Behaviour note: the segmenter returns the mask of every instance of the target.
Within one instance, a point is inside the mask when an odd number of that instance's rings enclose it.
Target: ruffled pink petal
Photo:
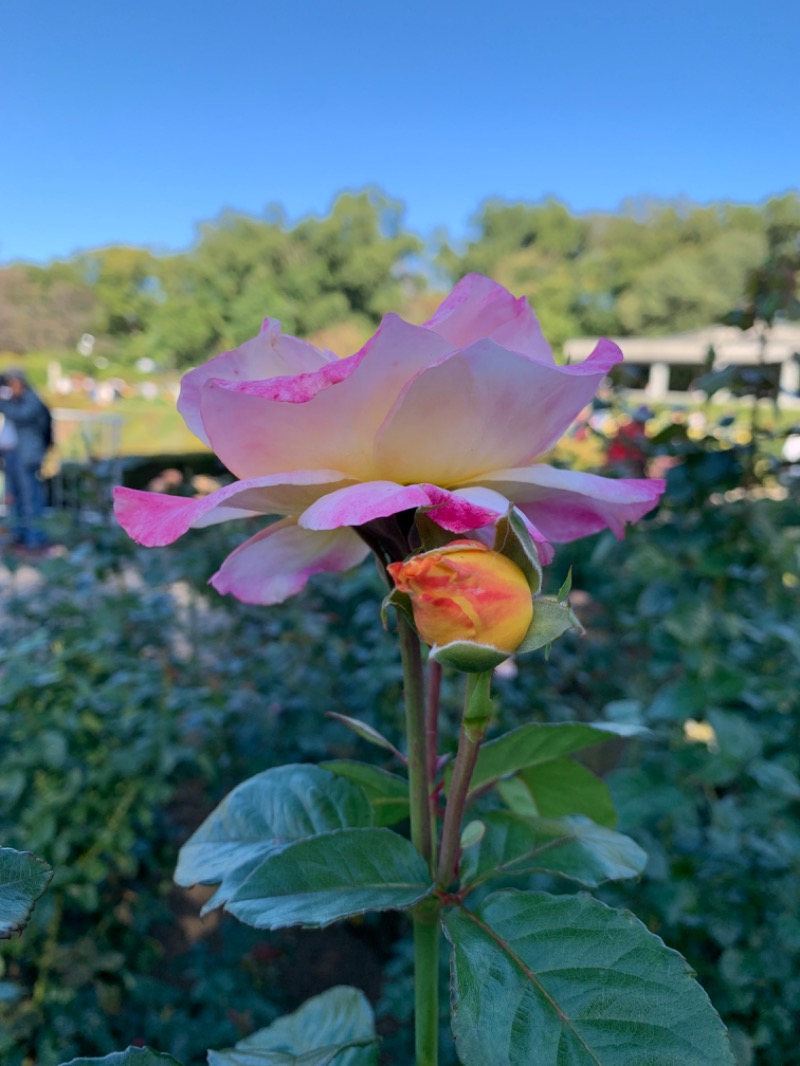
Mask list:
[[[190,371],[182,378],[178,409],[188,426],[202,441],[208,443],[200,412],[200,401],[203,384],[211,378],[233,381],[258,380],[279,376],[304,374],[314,372],[328,363],[337,361],[334,353],[319,350],[309,343],[289,335],[281,334],[279,320],[266,318],[258,335],[235,349],[223,353]]]
[[[523,469],[498,470],[482,478],[481,482],[514,502],[549,541],[568,542],[608,528],[619,538],[623,537],[627,523],[637,521],[655,507],[667,484],[662,479],[612,479],[591,474],[559,469],[545,464],[539,464]]]
[[[494,525],[500,516],[506,514],[509,504],[496,493],[483,492],[483,498],[479,499],[480,491],[471,496],[448,491],[428,483],[424,487],[429,500],[428,515],[437,525],[450,532],[461,534]]]
[[[484,499],[481,503],[431,484],[405,486],[393,482],[375,481],[345,487],[325,495],[312,504],[299,518],[299,524],[304,528],[320,530],[363,525],[370,521],[410,509],[425,508],[431,519],[449,532],[462,533],[495,523],[499,517],[507,512],[509,504],[498,495],[487,490],[472,490],[475,497],[483,493]]]
[[[493,340],[500,345],[544,363],[553,364],[553,354],[543,334],[537,318],[525,297],[516,298],[502,286],[489,278],[473,273],[462,278],[430,319],[424,325],[442,336],[459,348],[464,348],[484,338]]]
[[[246,541],[228,556],[210,582],[219,593],[232,595],[246,603],[270,605],[279,603],[302,590],[312,575],[327,571],[345,571],[359,564],[369,553],[368,546],[351,530],[345,528],[327,532],[318,532],[301,529],[291,517],[271,525]]]
[[[301,527],[313,530],[328,530],[348,526],[359,526],[376,519],[411,509],[429,505],[429,495],[421,485],[403,486],[393,482],[381,481],[371,481],[339,489],[320,498],[307,509],[298,519]]]
[[[524,466],[546,452],[558,439],[593,396],[603,377],[623,357],[617,345],[602,340],[584,363],[566,366],[543,365],[485,339],[418,374],[406,387],[378,433],[375,448],[375,464],[382,477],[400,483],[431,482],[452,488],[461,483],[478,482],[480,474],[502,468]]]
[[[201,409],[203,421],[214,451],[238,477],[247,478],[281,471],[333,466],[362,481],[383,479],[374,467],[372,451],[374,436],[403,386],[422,369],[448,356],[454,349],[445,339],[424,328],[413,326],[394,315],[387,315],[371,340],[355,355],[328,365],[316,372],[298,377],[244,382],[209,380],[202,391]]]
[[[274,514],[299,514],[323,493],[337,489],[349,483],[344,475],[336,471],[320,470],[277,475],[236,482],[201,498],[187,498],[118,487],[114,491],[114,512],[119,523],[135,541],[149,547],[163,546],[172,543],[191,528],[197,528],[236,518]]]

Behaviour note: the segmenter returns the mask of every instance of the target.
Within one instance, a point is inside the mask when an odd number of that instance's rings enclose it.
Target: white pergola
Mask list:
[[[800,404],[800,324],[781,322],[763,333],[757,328],[744,331],[731,327],[718,325],[691,332],[673,334],[657,337],[632,337],[612,338],[621,347],[627,363],[649,367],[644,395],[651,400],[686,399],[686,392],[670,391],[670,373],[673,366],[703,366],[711,349],[714,354],[713,367],[717,369],[733,365],[757,368],[764,365],[780,365],[779,382],[782,403],[793,406]],[[571,361],[581,360],[588,356],[596,344],[596,338],[575,338],[564,343],[564,354]]]

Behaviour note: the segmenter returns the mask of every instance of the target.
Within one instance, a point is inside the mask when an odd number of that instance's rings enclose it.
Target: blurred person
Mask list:
[[[14,424],[11,420],[0,414],[0,471],[3,481],[3,492],[0,498],[4,504],[6,517],[9,515],[11,504],[11,494],[9,488],[9,480],[8,469],[15,461],[16,457],[17,433]]]
[[[0,412],[16,433],[16,444],[5,456],[6,493],[10,496],[14,544],[27,549],[36,549],[44,546],[45,538],[42,523],[44,503],[40,472],[43,459],[52,441],[52,422],[48,408],[28,382],[22,370],[12,369],[4,372],[0,386]]]

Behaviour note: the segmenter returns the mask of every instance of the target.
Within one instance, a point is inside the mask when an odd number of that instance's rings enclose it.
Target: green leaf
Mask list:
[[[70,1060],[61,1066],[106,1066],[170,1066],[180,1066],[178,1060],[167,1054],[158,1052],[146,1047],[130,1047],[123,1051],[111,1053],[103,1057],[95,1057],[91,1058],[81,1057]]]
[[[336,712],[328,712],[328,717],[335,719],[354,732],[363,739],[379,747],[389,751],[404,763],[407,761],[400,751],[377,730],[367,724],[356,719]]]
[[[341,919],[373,910],[406,909],[427,896],[432,889],[428,870],[424,861],[408,840],[384,827],[341,830],[296,842],[269,856],[253,871],[228,902],[226,909],[244,922],[258,928],[276,929],[294,925],[321,927]]]
[[[474,886],[496,877],[526,876],[539,871],[561,875],[589,887],[595,887],[604,882],[639,876],[646,865],[647,855],[631,838],[601,826],[581,815],[559,819],[532,819],[505,812],[493,812],[484,817],[486,832],[479,846],[464,852],[460,871],[462,884]]]
[[[295,1012],[280,1018],[271,1025],[238,1042],[233,1049],[208,1053],[209,1066],[330,1066],[377,1066],[378,1061],[373,1013],[367,999],[360,990],[344,986],[338,986],[310,999]]]
[[[53,872],[50,866],[30,853],[17,851],[11,848],[0,848],[0,939],[6,939],[23,930],[29,920],[36,901],[41,896],[52,879]]]
[[[462,851],[475,847],[484,837],[486,830],[486,826],[484,822],[479,820],[473,820],[466,824],[461,832],[459,844]]]
[[[498,792],[507,806],[519,814],[552,818],[575,814],[584,814],[600,825],[612,828],[616,826],[617,816],[607,784],[589,769],[565,755],[519,772],[514,777],[498,782]]]
[[[352,782],[313,765],[289,765],[265,771],[242,783],[230,793],[181,848],[175,878],[179,886],[220,883],[220,887],[203,909],[204,913],[224,903],[268,855],[281,851],[292,842],[347,827],[373,825],[373,810],[364,792]]]
[[[364,792],[373,808],[375,826],[390,826],[407,818],[409,813],[408,783],[406,779],[369,764],[347,760],[335,760],[322,763],[323,768],[337,775],[348,779],[358,785]]]
[[[537,596],[533,602],[533,620],[522,642],[516,650],[514,654],[522,654],[537,650],[553,642],[570,629],[584,630],[568,603],[561,603],[551,597]]]
[[[453,945],[453,1027],[459,1059],[466,1066],[627,1066],[735,1066],[723,1024],[684,959],[629,913],[616,911],[587,896],[557,897],[542,893],[499,892],[489,897],[477,911],[454,910],[445,919],[445,930]]]
[[[646,734],[647,730],[633,724],[604,722],[591,725],[579,723],[553,724],[530,724],[518,728],[482,746],[471,783],[473,791],[506,776],[532,766],[536,766],[583,748],[617,737],[630,737]]]

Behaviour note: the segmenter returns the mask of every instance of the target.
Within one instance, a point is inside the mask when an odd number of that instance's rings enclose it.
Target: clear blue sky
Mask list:
[[[22,258],[41,260],[116,241],[179,249],[191,243],[194,224],[228,206],[257,214],[269,202],[281,202],[292,218],[326,211],[337,189],[375,183],[407,203],[409,226],[426,235],[439,223],[461,236],[480,201],[488,195],[535,200],[553,193],[575,209],[612,208],[628,195],[755,201],[800,184],[800,4],[795,0],[674,0],[670,3],[504,0],[402,0],[136,0],[8,0],[0,14],[0,261]]]

